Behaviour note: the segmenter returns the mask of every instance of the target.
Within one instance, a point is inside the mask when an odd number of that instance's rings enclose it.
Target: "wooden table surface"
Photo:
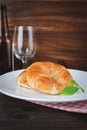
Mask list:
[[[11,36],[13,36],[13,30],[15,25],[33,25],[35,28],[36,36],[37,52],[34,58],[30,60],[29,64],[35,61],[39,61],[46,60],[53,61],[57,63],[60,63],[64,65],[69,68],[85,70],[87,71],[87,0],[36,0],[4,0],[4,1],[7,5],[8,11],[8,17],[9,27],[11,32]],[[0,130],[55,130],[87,130],[87,114],[76,113],[68,112],[62,110],[58,110],[38,105],[25,101],[9,97],[0,93]],[[16,59],[15,62],[16,69],[22,68],[21,62]],[[0,0],[0,2],[4,3],[3,2],[3,0]]]
[[[25,101],[17,99],[11,98],[7,96],[0,94],[0,130],[25,130],[23,129],[30,130],[49,130],[47,129],[54,130],[71,130],[75,129],[80,130],[87,130],[87,115],[85,114],[83,114],[68,112],[56,109],[49,108],[38,105]]]

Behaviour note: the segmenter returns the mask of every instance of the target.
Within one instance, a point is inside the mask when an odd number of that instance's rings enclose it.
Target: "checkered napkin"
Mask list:
[[[64,110],[65,111],[74,112],[87,114],[87,100],[84,101],[72,102],[56,103],[51,103],[39,102],[35,101],[35,102],[30,101],[33,103],[37,104],[48,107],[56,109]]]

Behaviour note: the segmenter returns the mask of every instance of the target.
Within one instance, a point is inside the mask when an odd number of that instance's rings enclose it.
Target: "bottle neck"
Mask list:
[[[3,36],[7,37],[9,33],[8,31],[9,31],[8,25],[7,14],[7,8],[5,4],[1,4],[1,16],[0,20],[1,26],[0,30],[1,36],[2,36],[5,37]]]

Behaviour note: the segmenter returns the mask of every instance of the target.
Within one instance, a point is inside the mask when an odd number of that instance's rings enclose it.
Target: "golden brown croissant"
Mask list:
[[[32,89],[38,90],[45,93],[52,94],[58,94],[62,89],[68,85],[72,85],[71,84],[72,77],[67,69],[62,65],[51,62],[43,61],[45,62],[36,62],[34,63],[30,66],[23,72],[18,76],[17,81],[18,85],[26,87]]]

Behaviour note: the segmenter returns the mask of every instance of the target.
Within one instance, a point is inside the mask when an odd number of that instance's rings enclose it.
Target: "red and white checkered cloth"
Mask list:
[[[56,103],[50,103],[38,102],[34,102],[30,101],[33,103],[37,104],[48,107],[56,109],[64,110],[65,111],[74,112],[87,114],[87,100],[84,101],[72,102]]]

